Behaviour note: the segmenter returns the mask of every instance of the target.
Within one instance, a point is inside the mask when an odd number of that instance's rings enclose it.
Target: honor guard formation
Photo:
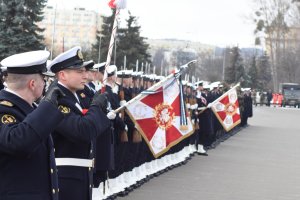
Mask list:
[[[126,105],[134,98],[166,77],[126,69],[118,71],[121,66],[109,65],[84,60],[80,47],[75,47],[49,60],[49,51],[33,51],[13,55],[1,60],[1,70],[4,77],[3,88],[0,92],[0,116],[1,120],[0,139],[0,200],[70,200],[113,199],[119,196],[123,196],[142,185],[151,179],[167,171],[185,164],[195,155],[208,156],[207,150],[214,148],[220,143],[246,126],[248,117],[252,117],[252,99],[250,90],[238,90],[238,100],[241,123],[229,131],[225,131],[218,118],[211,109],[204,109],[228,91],[229,87],[218,82],[210,84],[204,81],[200,81],[192,83],[182,80],[184,107],[194,129],[192,134],[175,144],[163,154],[156,158],[150,150],[147,142],[130,114],[124,108],[119,112],[113,112],[118,108]]]

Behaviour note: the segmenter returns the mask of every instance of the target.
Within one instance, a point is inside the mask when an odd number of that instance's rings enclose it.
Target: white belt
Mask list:
[[[57,158],[55,159],[56,163],[56,166],[70,166],[87,167],[93,167],[94,161],[93,159],[85,159],[69,158]]]

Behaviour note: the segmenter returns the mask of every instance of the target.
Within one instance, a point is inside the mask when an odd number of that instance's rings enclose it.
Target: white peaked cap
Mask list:
[[[109,77],[115,74],[116,74],[117,70],[117,69],[116,65],[111,65],[106,68],[107,76]]]
[[[16,54],[8,57],[2,60],[1,63],[2,66],[7,68],[7,72],[9,73],[24,74],[30,74],[41,73],[47,71],[46,67],[46,63],[48,58],[50,54],[48,51],[40,50],[36,51],[32,51],[23,53]]]
[[[55,73],[64,69],[69,68],[78,68],[82,67],[83,61],[84,61],[83,58],[81,51],[81,47],[77,46],[69,50],[60,54],[54,59],[52,61],[48,66],[48,67],[51,71]]]

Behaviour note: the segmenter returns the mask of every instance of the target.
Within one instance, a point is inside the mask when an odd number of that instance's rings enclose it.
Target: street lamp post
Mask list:
[[[101,57],[101,41],[102,37],[100,36],[99,46],[98,55],[98,63],[100,63]]]
[[[222,73],[222,80],[224,83],[225,77],[225,69],[226,55],[226,47],[223,52],[223,60]]]
[[[227,48],[225,48],[223,52],[223,59],[222,74],[222,81],[225,81],[225,75],[226,61],[226,54]],[[229,54],[232,54],[231,50],[230,52],[229,50]]]

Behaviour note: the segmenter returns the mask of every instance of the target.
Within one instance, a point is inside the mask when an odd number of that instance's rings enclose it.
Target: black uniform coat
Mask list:
[[[47,102],[43,102],[35,109],[22,99],[16,95],[4,90],[0,92],[0,119],[1,117],[0,128],[0,200],[58,200],[57,178],[52,140],[50,133],[63,118],[61,112],[51,104]]]
[[[53,136],[56,151],[55,154],[56,158],[67,158],[90,159],[94,159],[93,152],[92,141],[96,139],[96,136],[104,132],[109,126],[109,121],[105,114],[100,109],[98,106],[91,106],[85,115],[81,112],[79,103],[73,93],[58,83],[58,87],[60,87],[66,95],[65,97],[59,100],[59,108],[65,115],[64,119],[54,131]],[[66,166],[58,166],[58,175],[60,187],[59,198],[61,200],[84,200],[92,198],[92,169],[86,167]]]
[[[125,130],[125,126],[126,126],[122,119],[117,115],[113,122],[114,131],[113,135],[114,151],[114,170],[110,172],[110,173],[111,178],[114,178],[118,176],[122,170],[121,168],[121,164],[123,161],[123,156],[125,152],[123,146],[120,140],[120,135],[119,135],[121,131]],[[105,90],[109,101],[111,105],[112,110],[114,110],[120,107],[120,99],[118,95],[119,94],[114,93],[112,89],[109,85],[106,85],[106,86]]]
[[[100,183],[101,182],[105,181],[108,177],[107,178],[107,173],[109,170],[113,170],[115,169],[114,148],[114,134],[113,123],[111,120],[110,124],[110,128],[106,130],[106,133],[101,135],[97,137],[95,147],[95,159],[96,157],[95,162],[94,181],[93,182],[95,187],[98,187]]]

